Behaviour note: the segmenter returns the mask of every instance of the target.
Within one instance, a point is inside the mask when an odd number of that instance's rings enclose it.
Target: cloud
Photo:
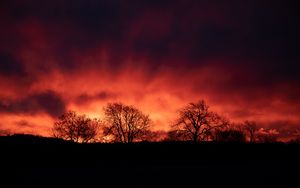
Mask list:
[[[34,94],[21,99],[15,100],[1,100],[0,107],[0,112],[2,113],[23,114],[29,114],[46,113],[52,117],[56,117],[60,115],[64,112],[66,107],[64,102],[60,96],[56,93],[52,91],[47,91],[40,93],[36,93]]]
[[[13,56],[8,54],[0,53],[0,74],[3,75],[7,76],[12,75],[21,75],[25,74],[25,72],[23,64],[16,60]]]
[[[116,98],[116,94],[104,91],[102,91],[98,93],[93,95],[89,95],[85,93],[80,95],[77,98],[76,96],[75,102],[80,105],[81,104],[90,103],[94,101],[101,100],[105,100],[103,101]]]
[[[24,120],[18,120],[20,121],[15,121],[15,125],[22,127],[27,127],[34,128],[35,126],[30,124],[28,121]]]
[[[55,117],[68,109],[75,109],[83,113],[98,114],[107,102],[119,101],[135,105],[153,117],[158,127],[165,128],[175,115],[176,110],[189,102],[204,98],[214,110],[223,113],[234,121],[242,121],[247,119],[259,121],[262,125],[267,126],[273,122],[276,128],[285,126],[281,122],[285,122],[289,126],[294,126],[299,122],[300,112],[299,88],[300,84],[298,43],[299,33],[297,18],[299,14],[294,1],[272,1],[272,7],[269,1],[256,0],[247,2],[232,0],[227,2],[167,0],[162,2],[149,0],[128,2],[107,0],[85,2],[77,0],[70,2],[56,0],[43,2],[35,0],[28,2],[14,0],[1,2],[0,10],[4,28],[0,32],[3,41],[0,45],[0,113],[35,115],[42,113]]]

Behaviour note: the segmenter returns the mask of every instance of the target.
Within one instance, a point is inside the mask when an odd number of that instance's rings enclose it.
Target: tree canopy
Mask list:
[[[121,103],[109,103],[104,109],[106,124],[105,130],[104,131],[104,135],[108,136],[112,136],[114,141],[118,142],[129,143],[140,140],[148,133],[151,123],[149,116],[144,114],[138,109],[132,106],[125,105]]]
[[[85,115],[78,115],[73,111],[69,111],[60,116],[56,122],[55,121],[54,126],[52,130],[52,133],[54,137],[72,141],[75,142],[79,142],[86,143],[91,141],[96,138],[100,124],[100,121],[96,119],[91,119],[89,118]]]
[[[175,122],[172,126],[174,131],[179,135],[187,140],[191,140],[197,142],[202,140],[206,140],[211,134],[213,129],[220,128],[228,125],[228,121],[216,113],[209,110],[209,107],[203,99],[195,103],[190,103],[183,108],[178,111],[178,117]]]

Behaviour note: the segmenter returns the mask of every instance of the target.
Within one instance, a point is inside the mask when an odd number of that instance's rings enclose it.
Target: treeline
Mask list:
[[[60,138],[80,143],[97,142],[115,142],[128,143],[146,141],[150,142],[165,141],[191,141],[195,142],[206,141],[231,142],[276,142],[278,137],[278,132],[274,131],[267,131],[258,127],[256,123],[251,121],[246,121],[240,124],[234,124],[224,117],[210,110],[204,99],[197,102],[188,104],[179,110],[177,117],[170,126],[170,131],[152,131],[153,123],[148,115],[145,114],[135,107],[121,103],[109,103],[104,108],[104,119],[92,119],[85,115],[79,115],[73,111],[67,112],[60,116],[52,128],[51,133],[55,138]]]

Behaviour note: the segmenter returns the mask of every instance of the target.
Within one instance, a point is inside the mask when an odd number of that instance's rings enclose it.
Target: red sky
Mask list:
[[[154,122],[154,128],[167,130],[170,123],[176,116],[176,110],[188,103],[202,99],[206,100],[212,109],[224,115],[234,122],[249,120],[255,120],[263,127],[281,130],[292,130],[300,128],[299,72],[298,33],[299,28],[295,19],[297,13],[292,1],[249,1],[245,2],[231,1],[226,3],[209,1],[167,1],[163,2],[147,1],[134,1],[130,2],[118,1],[84,2],[74,1],[70,2],[58,1],[45,2],[33,1],[4,1],[0,7],[1,27],[0,60],[0,128],[18,132],[48,135],[55,119],[66,110],[75,110],[93,117],[102,117],[102,108],[109,102],[121,102],[134,105],[151,116]]]

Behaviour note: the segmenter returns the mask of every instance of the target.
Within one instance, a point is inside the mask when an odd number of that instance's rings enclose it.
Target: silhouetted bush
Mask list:
[[[223,142],[244,142],[246,141],[246,137],[244,133],[242,131],[236,130],[232,130],[228,129],[230,130],[216,131],[216,133],[215,137],[216,141]]]

